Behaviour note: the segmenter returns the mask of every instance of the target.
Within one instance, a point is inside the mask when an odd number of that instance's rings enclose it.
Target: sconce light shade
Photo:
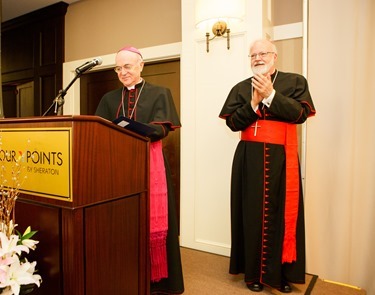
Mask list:
[[[212,26],[216,22],[221,20],[227,22],[235,20],[238,21],[242,21],[245,13],[245,0],[196,0],[196,28],[204,28],[204,26],[208,25]]]
[[[245,13],[245,0],[196,0],[196,27],[202,29],[206,29],[206,40],[207,52],[209,52],[209,41],[213,39],[218,36],[227,37],[227,48],[230,49],[230,34],[229,23],[233,21],[242,21]],[[209,31],[211,27],[214,35],[211,39]]]

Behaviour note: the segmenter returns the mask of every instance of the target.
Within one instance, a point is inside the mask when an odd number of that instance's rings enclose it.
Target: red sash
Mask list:
[[[150,249],[151,271],[151,281],[156,282],[168,277],[167,255],[166,244],[168,225],[168,216],[167,185],[164,162],[162,151],[162,140],[150,143]]]
[[[286,157],[286,189],[285,212],[285,229],[283,245],[282,263],[286,262],[290,263],[296,260],[296,228],[298,212],[299,194],[299,178],[298,149],[297,130],[296,125],[282,122],[265,120],[258,120],[257,122],[241,132],[241,140],[284,145]]]

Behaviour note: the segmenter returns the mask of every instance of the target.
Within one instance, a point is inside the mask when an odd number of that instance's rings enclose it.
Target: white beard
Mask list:
[[[252,69],[252,71],[254,75],[259,74],[263,74],[263,75],[269,72],[269,71],[273,65],[273,60],[268,63],[266,63],[262,65],[253,66]]]

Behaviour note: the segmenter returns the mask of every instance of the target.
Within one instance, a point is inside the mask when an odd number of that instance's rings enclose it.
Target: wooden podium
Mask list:
[[[149,145],[148,139],[119,127],[108,121],[95,116],[63,116],[59,117],[41,117],[10,119],[0,120],[0,128],[3,135],[26,132],[32,132],[32,140],[37,141],[38,146],[27,153],[34,156],[27,159],[27,171],[32,173],[33,185],[41,187],[46,184],[43,177],[56,177],[47,187],[57,187],[66,188],[67,194],[63,194],[39,191],[32,186],[22,193],[16,203],[16,218],[17,228],[21,233],[28,226],[38,231],[34,238],[39,241],[36,250],[29,253],[28,260],[37,262],[38,273],[42,276],[43,282],[32,294],[58,295],[149,294],[150,273],[149,268]],[[51,137],[53,143],[60,140],[59,133],[67,134],[70,156],[62,160],[64,152],[52,160],[49,156],[59,155],[58,149],[67,143],[59,144],[52,151],[44,150],[45,145],[39,135],[49,140],[48,132],[58,132],[58,137]],[[66,173],[69,176],[62,180],[56,175]],[[68,164],[69,168],[62,173],[62,164]],[[46,165],[55,165],[55,171],[45,167]]]

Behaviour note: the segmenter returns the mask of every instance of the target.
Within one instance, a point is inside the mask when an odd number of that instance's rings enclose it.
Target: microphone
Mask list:
[[[97,65],[101,65],[102,63],[102,59],[100,57],[96,57],[98,58],[95,58],[91,61],[89,61],[85,63],[79,67],[75,69],[76,74],[81,74],[91,69]]]

